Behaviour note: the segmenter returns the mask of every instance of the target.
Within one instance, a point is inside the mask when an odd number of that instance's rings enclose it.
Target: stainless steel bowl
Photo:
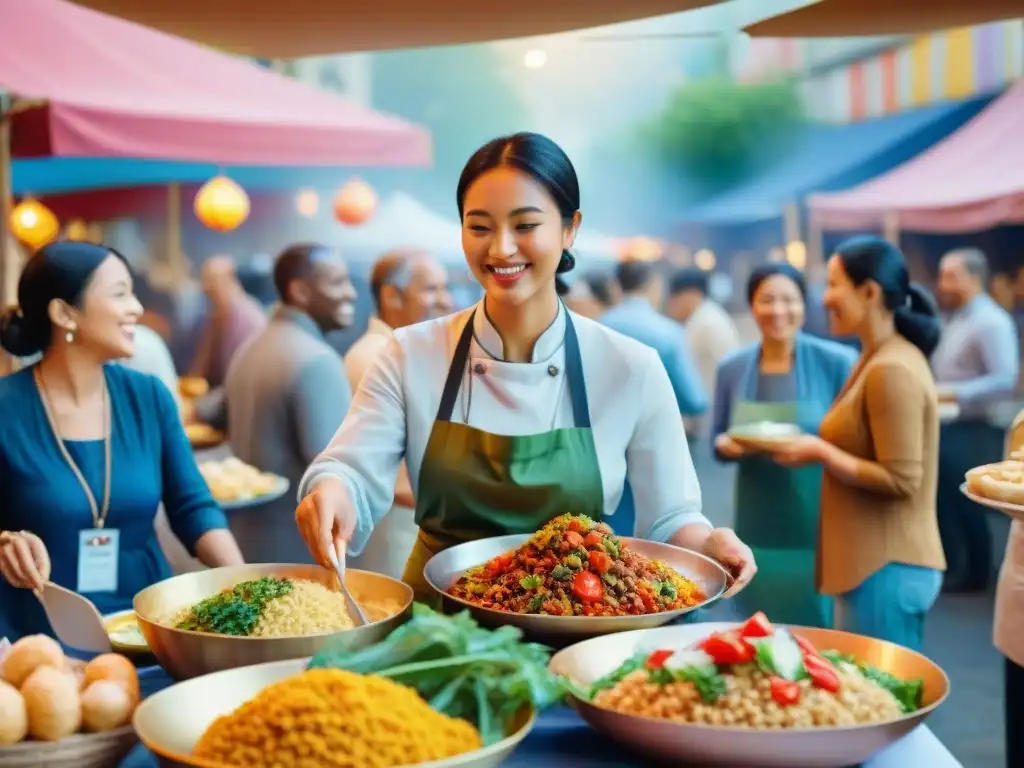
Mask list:
[[[367,625],[343,631],[296,637],[248,637],[217,635],[176,629],[168,623],[175,613],[240,582],[269,576],[300,578],[318,582],[333,590],[338,589],[336,573],[314,565],[276,564],[261,564],[213,569],[183,574],[158,583],[138,593],[133,604],[141,631],[157,660],[172,677],[182,680],[213,672],[267,662],[312,656],[329,644],[348,649],[362,648],[382,639],[408,619],[414,597],[410,587],[386,576],[369,572],[349,569],[346,573],[346,585],[374,621]],[[375,602],[398,604],[399,612],[386,616],[373,609]]]
[[[267,686],[303,671],[309,659],[294,659],[219,672],[176,684],[145,699],[134,712],[133,724],[140,739],[157,757],[160,765],[165,767],[192,766],[199,768],[222,768],[222,766],[190,756],[201,736],[217,717],[230,713],[254,697]],[[531,730],[535,722],[535,715],[531,712],[522,718],[517,730],[507,738],[488,747],[449,759],[418,764],[418,768],[495,768],[506,759]]]
[[[469,568],[483,564],[494,557],[523,545],[530,539],[529,533],[484,539],[460,545],[444,551],[431,558],[424,571],[425,578],[432,588],[440,594],[446,610],[455,611],[467,609],[481,625],[491,627],[510,625],[520,628],[529,639],[557,646],[593,637],[626,631],[658,627],[712,602],[724,593],[728,579],[725,569],[715,561],[701,554],[670,545],[627,537],[620,537],[634,551],[648,558],[662,562],[697,584],[707,597],[703,602],[695,606],[674,611],[636,616],[606,617],[570,617],[513,613],[483,608],[449,595],[446,590]]]
[[[828,768],[861,764],[917,727],[947,698],[950,682],[941,668],[921,654],[885,641],[833,630],[792,627],[822,650],[834,650],[847,653],[902,678],[924,680],[924,707],[917,712],[889,722],[845,727],[771,730],[684,724],[620,713],[572,697],[571,704],[592,727],[640,753],[656,758],[715,766],[771,768]],[[586,688],[640,650],[685,646],[713,632],[738,626],[730,623],[705,623],[628,633],[581,642],[556,654],[551,661],[551,670]]]

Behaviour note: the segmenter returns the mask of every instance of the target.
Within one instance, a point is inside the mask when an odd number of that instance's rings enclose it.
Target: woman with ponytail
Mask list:
[[[775,452],[775,460],[790,467],[820,462],[826,472],[821,493],[821,517],[816,569],[819,590],[835,596],[835,628],[880,638],[919,650],[923,644],[924,618],[938,596],[946,564],[938,529],[936,506],[939,431],[938,398],[928,359],[939,342],[940,329],[936,304],[924,287],[911,283],[904,256],[897,247],[878,237],[855,237],[841,244],[829,261],[825,302],[833,335],[860,338],[862,353],[844,388],[820,425],[820,437],[806,437]]]
[[[301,481],[297,523],[311,551],[321,564],[330,565],[331,549],[347,541],[352,554],[361,552],[374,526],[388,510],[401,460],[407,460],[420,534],[404,575],[421,599],[431,597],[422,570],[433,553],[460,543],[497,535],[532,532],[563,513],[587,515],[598,521],[616,511],[627,477],[634,491],[637,534],[704,552],[731,567],[738,577],[734,591],[747,584],[755,569],[752,555],[729,529],[712,529],[701,512],[700,493],[671,384],[655,351],[566,309],[559,298],[555,280],[576,266],[570,250],[582,221],[578,179],[568,156],[551,140],[531,132],[491,140],[474,154],[464,168],[456,190],[466,262],[486,293],[483,301],[465,311],[399,330],[360,386],[344,424]]]
[[[0,318],[0,342],[11,355],[26,358],[42,354],[39,362],[0,380],[0,635],[12,638],[51,630],[34,592],[48,581],[88,596],[103,613],[131,608],[134,593],[171,574],[153,527],[159,503],[163,502],[173,532],[205,565],[237,565],[243,561],[222,513],[200,475],[171,394],[157,378],[111,363],[133,356],[141,306],[133,292],[132,276],[123,256],[101,245],[58,241],[42,248],[27,262],[18,285],[19,307]]]

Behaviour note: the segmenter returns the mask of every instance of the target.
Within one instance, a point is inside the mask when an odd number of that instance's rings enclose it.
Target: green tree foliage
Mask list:
[[[522,130],[526,122],[526,109],[499,54],[489,45],[465,45],[439,48],[396,51],[375,54],[372,63],[372,90],[374,107],[424,125],[432,132],[434,146],[434,167],[427,173],[407,174],[404,186],[436,201],[439,189],[445,191],[444,205],[454,206],[453,197],[458,175],[473,151],[485,142],[502,134]]]
[[[792,139],[804,117],[800,95],[796,84],[789,80],[744,84],[726,77],[714,77],[682,84],[668,99],[662,112],[651,121],[641,126],[640,134],[645,144],[673,169],[710,189],[727,187],[757,170],[759,165],[784,148],[788,140]]]

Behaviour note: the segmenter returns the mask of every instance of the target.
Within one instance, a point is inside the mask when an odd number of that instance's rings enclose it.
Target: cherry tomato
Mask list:
[[[740,631],[741,636],[745,638],[752,638],[769,637],[773,635],[775,630],[773,626],[764,613],[759,611],[746,621]]]
[[[650,654],[646,662],[646,666],[652,669],[659,669],[663,668],[665,663],[675,652],[671,650],[656,650]]]
[[[604,537],[599,533],[593,531],[586,535],[584,542],[587,547],[599,547]]]
[[[755,648],[743,640],[736,631],[714,633],[700,643],[698,647],[710,656],[717,665],[728,665],[744,663],[754,660]]]
[[[563,536],[563,540],[572,548],[578,548],[584,546],[584,538],[580,533],[573,531],[567,531]]]
[[[611,558],[607,553],[599,551],[590,551],[588,555],[589,566],[602,575],[611,569],[613,563]]]
[[[772,698],[778,705],[787,706],[798,703],[801,697],[801,690],[798,683],[789,681],[779,677],[773,677],[770,681],[770,690]]]
[[[599,602],[603,596],[603,587],[601,581],[598,576],[589,571],[582,571],[574,577],[573,588],[573,593],[580,600],[585,603]]]
[[[829,661],[817,655],[805,655],[804,664],[813,685],[818,688],[834,693],[838,692],[841,686],[840,678],[837,671]]]

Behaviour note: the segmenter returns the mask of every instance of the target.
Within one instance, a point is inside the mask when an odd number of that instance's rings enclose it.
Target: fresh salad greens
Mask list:
[[[859,661],[851,655],[841,653],[833,650],[823,651],[821,655],[837,666],[844,664],[857,670],[864,676],[890,692],[897,700],[905,713],[915,712],[923,706],[923,683],[922,679],[910,680],[900,679],[885,671],[866,663]]]
[[[262,616],[263,609],[270,600],[290,593],[294,587],[292,581],[275,577],[264,577],[257,580],[245,581],[200,602],[193,607],[187,617],[177,625],[178,629],[226,635],[249,636]]]
[[[682,651],[671,653],[656,650],[655,652],[639,652],[610,673],[596,680],[589,689],[583,690],[573,685],[572,691],[579,699],[592,700],[601,691],[613,688],[626,677],[639,670],[647,670],[649,680],[660,685],[683,681],[693,683],[704,702],[712,703],[728,692],[727,680],[721,675],[711,658],[701,651]]]
[[[385,676],[412,687],[436,710],[453,717],[463,718],[477,726],[484,744],[492,744],[506,737],[522,709],[528,705],[540,710],[560,701],[565,691],[564,684],[549,671],[550,649],[541,645],[522,642],[520,630],[506,625],[493,631],[479,627],[467,612],[448,617],[420,604],[414,604],[412,619],[378,643],[363,649],[351,651],[337,645],[320,652],[310,661],[309,668],[339,668],[362,674]]]

